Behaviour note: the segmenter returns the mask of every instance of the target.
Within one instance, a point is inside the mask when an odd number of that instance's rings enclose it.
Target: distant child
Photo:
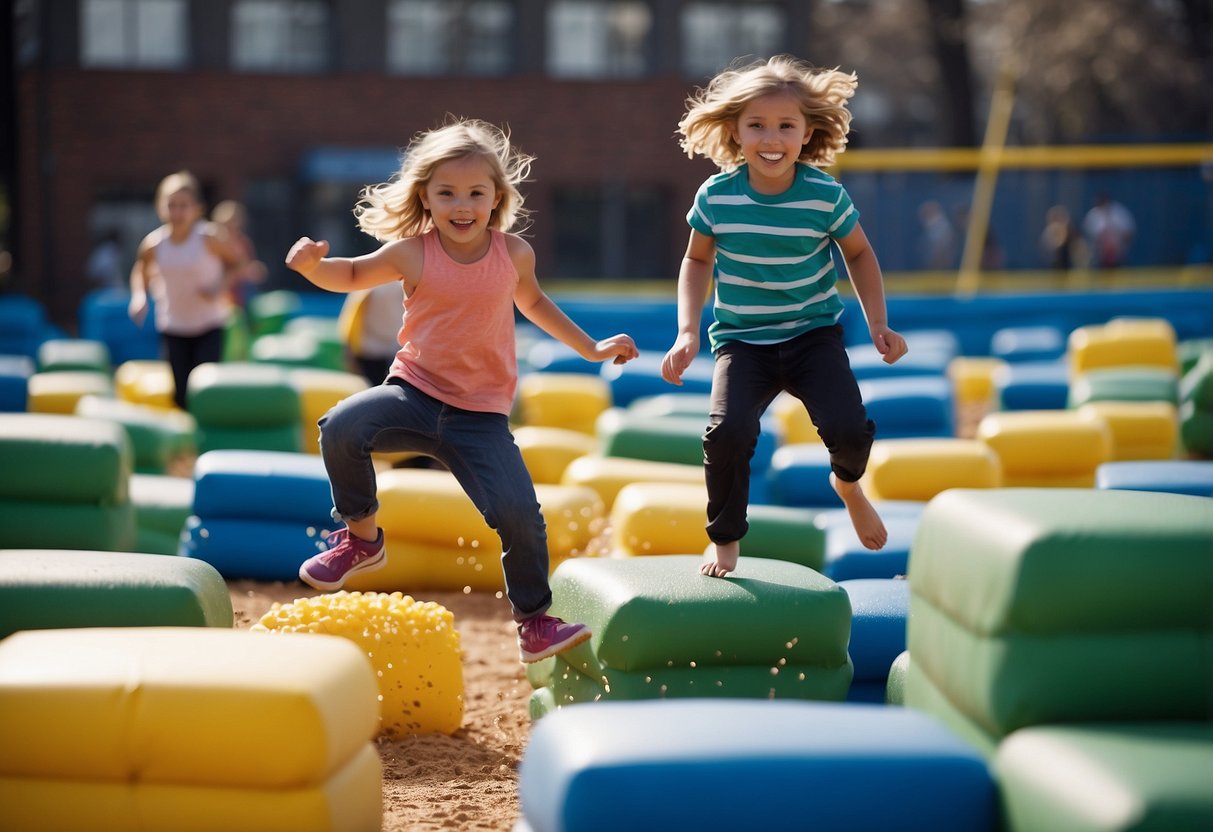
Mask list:
[[[331,481],[335,517],[347,525],[329,538],[329,549],[302,564],[299,578],[317,589],[338,590],[349,575],[382,567],[386,557],[383,533],[375,521],[378,508],[372,453],[411,451],[430,455],[445,463],[502,541],[506,593],[517,624],[522,661],[530,663],[563,651],[591,637],[587,627],[546,615],[552,600],[546,530],[534,488],[508,424],[517,384],[514,309],[588,360],[624,363],[638,355],[633,339],[623,333],[597,342],[573,323],[538,286],[533,249],[522,238],[508,232],[523,215],[519,186],[534,159],[513,147],[504,131],[478,120],[461,119],[416,137],[407,149],[401,170],[389,182],[364,189],[354,213],[361,229],[385,244],[374,253],[352,258],[328,257],[329,243],[301,237],[286,256],[287,265],[321,288],[343,293],[401,280],[405,297],[398,350],[386,382],[346,398],[319,420],[321,453]]]
[[[155,321],[175,382],[174,401],[180,409],[186,409],[188,376],[197,365],[222,360],[226,327],[232,310],[226,275],[247,265],[247,257],[221,227],[207,221],[199,183],[191,173],[183,170],[165,177],[156,189],[155,206],[162,225],[142,239],[130,277],[130,318],[141,326],[146,316],[150,299],[154,301]]]
[[[701,185],[687,219],[692,229],[678,278],[678,337],[662,361],[662,377],[675,385],[700,350],[699,325],[708,290],[715,276],[714,321],[708,331],[715,362],[708,427],[704,439],[708,537],[712,543],[700,572],[719,578],[736,569],[741,538],[746,534],[751,460],[760,431],[760,417],[779,392],[786,390],[803,401],[831,457],[831,484],[842,500],[862,543],[877,550],[888,541],[885,526],[857,482],[865,470],[876,426],[868,419],[845,349],[839,318],[843,310],[831,250],[837,243],[864,312],[872,342],[890,365],[906,354],[906,340],[888,327],[881,270],[845,188],[817,167],[830,165],[845,146],[851,116],[845,105],[857,86],[854,75],[814,69],[788,56],[724,71],[687,101],[688,109],[678,126],[687,156],[705,155],[723,170]]]
[[[256,259],[254,243],[245,231],[248,218],[247,210],[243,204],[234,200],[224,200],[216,205],[211,214],[211,221],[223,227],[227,233],[233,246],[242,252],[244,257],[244,264],[228,273],[229,290],[234,304],[242,310],[246,307],[253,288],[263,282],[267,273],[265,264]]]

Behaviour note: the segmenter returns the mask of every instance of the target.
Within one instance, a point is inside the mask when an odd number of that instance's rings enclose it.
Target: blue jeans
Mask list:
[[[517,622],[547,611],[551,602],[546,528],[532,481],[510,431],[507,415],[464,410],[444,403],[394,377],[383,384],[355,394],[337,404],[319,420],[321,452],[331,484],[335,519],[359,520],[378,512],[376,473],[371,460],[372,452],[416,452],[435,457],[450,470],[501,541],[506,594]]]
[[[828,450],[832,472],[842,481],[855,482],[865,473],[876,425],[868,418],[844,345],[842,327],[836,325],[810,330],[787,342],[763,345],[729,341],[718,349],[715,360],[708,428],[704,437],[705,474],[708,496],[706,529],[710,540],[720,544],[742,539],[748,530],[747,514],[751,473],[750,462],[758,442],[761,416],[781,391],[787,391],[802,401]]]

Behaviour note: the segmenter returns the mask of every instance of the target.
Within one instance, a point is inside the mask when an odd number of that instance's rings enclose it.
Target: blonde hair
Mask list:
[[[501,199],[489,220],[490,228],[508,232],[529,213],[523,209],[524,198],[516,187],[528,176],[534,158],[511,145],[508,132],[481,120],[456,118],[447,121],[443,126],[417,135],[405,150],[400,171],[388,182],[364,188],[354,211],[359,229],[383,242],[417,236],[430,229],[432,221],[421,200],[421,194],[438,166],[451,161],[474,156],[484,159]]]
[[[771,94],[787,94],[795,99],[813,132],[798,158],[809,164],[830,166],[845,149],[851,116],[846,104],[855,92],[857,80],[856,74],[816,68],[791,56],[779,55],[766,60],[724,70],[686,99],[687,112],[679,123],[680,145],[690,158],[700,154],[710,159],[725,171],[734,170],[744,161],[741,150],[730,129],[750,102]]]
[[[176,193],[184,191],[189,193],[200,206],[204,205],[200,186],[196,177],[187,170],[180,170],[164,177],[157,186],[155,197],[155,206],[158,213],[162,213],[169,197]]]

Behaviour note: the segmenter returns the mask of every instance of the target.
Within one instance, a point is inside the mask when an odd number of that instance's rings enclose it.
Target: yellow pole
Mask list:
[[[1014,84],[1017,71],[1012,53],[1009,49],[1005,54],[992,98],[986,131],[978,161],[973,198],[968,217],[968,225],[955,294],[971,296],[979,290],[981,276],[981,258],[985,245],[1002,152],[1004,148],[1014,101]]]

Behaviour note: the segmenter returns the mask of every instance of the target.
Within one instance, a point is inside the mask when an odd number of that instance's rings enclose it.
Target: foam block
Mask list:
[[[515,443],[519,448],[534,483],[551,484],[560,483],[568,466],[578,458],[596,453],[598,449],[598,442],[594,437],[586,433],[565,428],[532,426],[524,425],[513,429]]]
[[[1105,463],[1098,468],[1096,474],[1096,488],[1162,492],[1208,497],[1213,497],[1213,460],[1159,460],[1155,461],[1124,461]]]
[[[27,388],[27,407],[31,413],[73,414],[80,399],[89,395],[113,397],[113,385],[109,373],[88,370],[66,370],[54,372],[37,372],[29,378]]]
[[[80,371],[90,371],[103,373],[108,375],[111,371],[110,352],[105,343],[97,340],[69,338],[65,339],[51,339],[43,342],[36,353],[39,372]]]
[[[831,470],[828,451],[822,443],[786,444],[775,450],[765,476],[769,499],[779,505],[813,508],[842,507],[842,502],[830,484],[829,477]]]
[[[167,361],[147,359],[133,359],[124,362],[118,366],[114,373],[114,381],[116,393],[120,399],[139,404],[144,404],[166,410],[174,410],[175,406],[173,397],[175,386],[170,366]]]
[[[868,416],[877,424],[877,436],[884,438],[919,437],[951,437],[955,432],[952,386],[942,371],[937,375],[885,378],[879,377],[860,381],[860,390]]]
[[[314,368],[295,368],[290,371],[289,377],[299,396],[300,418],[303,433],[301,450],[314,455],[319,453],[319,435],[318,420],[340,401],[367,388],[367,382],[362,376],[347,372]]]
[[[1116,832],[1122,830],[1195,831],[1213,829],[1213,792],[1210,788],[1210,775],[1213,771],[1213,724],[1206,722],[1158,722],[1034,727],[1020,730],[1002,742],[992,763],[999,782],[1006,832],[1027,832],[1046,828],[1060,832]]]
[[[999,457],[1003,474],[1003,484],[1012,487],[1091,487],[1094,482],[1094,472],[1099,465],[1112,459],[1112,432],[1106,423],[1081,416],[1075,412],[1042,410],[996,413],[987,414],[977,426],[977,438],[989,446]]]
[[[195,488],[194,513],[204,519],[235,519],[291,521],[307,524],[324,523],[331,516],[332,504],[331,489],[324,463],[317,455],[272,451],[242,451],[227,449],[206,452],[199,456],[194,466]]]
[[[1102,325],[1089,325],[1074,328],[1068,336],[1067,351],[1073,373],[1077,376],[1092,369],[1133,365],[1150,365],[1174,370],[1178,367],[1177,341],[1174,329],[1167,319],[1156,318],[1122,319],[1112,320]]]
[[[571,461],[562,476],[562,484],[590,487],[599,495],[608,511],[612,508],[619,491],[627,484],[640,482],[660,482],[696,485],[704,484],[703,464],[670,463],[619,457],[607,457],[594,454],[581,457]]]
[[[1134,402],[1164,402],[1172,404],[1178,404],[1179,379],[1174,368],[1126,366],[1088,370],[1078,375],[1071,381],[1067,403],[1069,407],[1076,408],[1088,403],[1107,401]]]
[[[806,828],[860,830],[989,830],[996,826],[997,802],[994,783],[982,758],[928,716],[903,709],[824,703],[721,701],[670,702],[615,702],[563,710],[542,720],[536,727],[519,770],[519,796],[525,821],[538,832],[580,829],[623,829],[641,824],[647,828],[714,830]],[[703,790],[724,781],[740,799],[710,799]]]
[[[61,550],[0,550],[0,639],[20,630],[98,627],[171,626],[232,627],[233,612],[228,590],[219,573],[205,563],[171,556],[95,551]]]
[[[593,435],[595,422],[599,415],[611,406],[611,392],[609,384],[599,376],[579,373],[532,372],[523,374],[518,384],[518,408],[521,422],[526,425],[569,429]]]
[[[122,427],[110,421],[79,418],[61,414],[0,414],[0,466],[6,475],[0,478],[0,497],[60,503],[96,503],[110,505],[125,503],[128,497],[127,487],[132,465],[132,454],[126,433]]]
[[[1179,438],[1179,420],[1177,408],[1169,402],[1100,401],[1083,404],[1076,410],[1080,415],[1095,421],[1102,420],[1109,428],[1112,438],[1112,461],[1149,459],[1164,460],[1175,457]]]
[[[998,456],[988,444],[975,440],[941,439],[879,439],[874,442],[862,484],[865,492],[872,500],[897,500],[928,501],[947,488],[989,488],[1002,486],[1002,466]]]
[[[851,636],[848,649],[854,668],[854,677],[849,700],[884,701],[887,681],[893,663],[906,648],[906,626],[909,604],[909,584],[905,579],[854,579],[842,581],[838,584],[847,594],[851,602],[852,614]]]

